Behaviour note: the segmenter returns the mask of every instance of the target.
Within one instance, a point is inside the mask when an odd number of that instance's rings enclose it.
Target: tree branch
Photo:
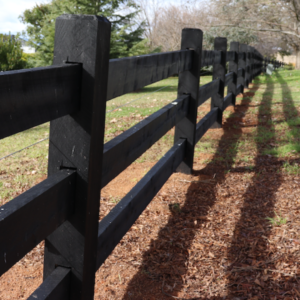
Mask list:
[[[296,36],[298,38],[300,38],[300,35],[297,34],[293,32],[289,31],[282,30],[276,29],[271,29],[263,28],[259,29],[247,27],[236,26],[235,24],[219,24],[217,25],[213,25],[210,27],[237,27],[243,29],[248,29],[254,31],[272,32],[276,32],[284,34]]]

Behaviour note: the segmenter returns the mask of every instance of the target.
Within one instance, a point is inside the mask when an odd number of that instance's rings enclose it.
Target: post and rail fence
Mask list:
[[[27,299],[34,300],[49,299],[92,300],[94,295],[95,273],[174,171],[192,173],[195,145],[209,128],[221,128],[223,111],[229,106],[234,106],[237,97],[270,62],[277,68],[283,65],[280,61],[266,61],[255,48],[233,41],[228,52],[226,38],[216,38],[213,51],[202,50],[203,32],[199,29],[185,28],[182,32],[181,50],[163,53],[109,60],[111,26],[107,19],[97,16],[62,15],[56,19],[54,58],[53,65],[49,67],[4,72],[0,74],[0,139],[4,138],[51,120],[48,165],[48,178],[2,206],[0,212],[0,276],[41,242],[45,241],[43,284]],[[179,73],[178,98],[104,145],[106,101],[167,78]],[[174,145],[117,205],[99,222],[100,190],[124,170],[175,125]],[[199,88],[201,67],[213,65],[213,81]],[[211,97],[211,111],[197,123],[197,108]],[[227,73],[226,66],[228,61],[230,66]],[[224,87],[229,91],[224,95]]]

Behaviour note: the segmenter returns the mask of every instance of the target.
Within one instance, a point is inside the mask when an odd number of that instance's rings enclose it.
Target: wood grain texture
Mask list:
[[[189,105],[189,95],[183,95],[174,101],[126,131],[104,145],[102,181],[102,187],[103,187],[130,165],[133,162],[148,149],[182,119],[187,116]],[[118,158],[118,162],[116,162],[116,158]]]
[[[72,215],[74,207],[75,191],[76,172],[64,170],[54,174],[39,184],[2,206],[0,212],[0,276],[4,273],[51,233],[62,224],[65,220]]]
[[[214,94],[218,92],[220,83],[220,79],[216,79],[204,85],[199,88],[198,101],[198,106],[199,106],[214,95]]]
[[[55,66],[14,71],[0,72],[0,139],[63,116],[75,112],[79,109],[79,101],[81,70],[81,65],[64,64]]]
[[[69,299],[69,293],[71,277],[71,269],[65,268],[58,266],[52,273],[38,288],[27,300],[64,300]]]
[[[59,228],[48,237],[45,242],[45,256],[44,279],[52,273],[56,265],[60,265],[71,268],[71,277],[70,300],[93,300],[96,255],[99,205],[101,182],[103,143],[109,59],[110,24],[107,19],[97,16],[71,15],[62,15],[56,19],[56,28],[54,54],[54,64],[58,64],[67,59],[72,62],[82,64],[82,75],[80,85],[81,90],[80,97],[80,111],[51,122],[50,127],[50,137],[48,173],[52,174],[62,167],[71,167],[77,170],[76,194],[74,214]]]
[[[218,114],[218,108],[213,108],[209,113],[198,122],[196,132],[196,141],[198,142],[201,138],[207,131],[207,130],[211,128],[212,125],[216,122]]]
[[[161,53],[132,57],[117,59],[113,59],[109,61],[109,74],[108,83],[107,100],[110,100],[121,95],[135,91],[155,82],[162,80],[169,77],[191,69],[192,67],[192,51],[184,49],[179,51]]]
[[[175,144],[181,138],[185,138],[187,142],[185,156],[183,162],[178,166],[178,171],[183,173],[190,174],[192,173],[194,157],[195,138],[197,117],[198,98],[200,79],[201,56],[202,50],[203,33],[200,29],[186,28],[182,30],[181,45],[181,49],[189,49],[193,52],[192,63],[192,68],[188,71],[182,72],[179,74],[178,85],[178,97],[185,95],[190,95],[188,112],[185,118],[178,122],[175,127],[174,142]]]
[[[177,168],[184,158],[186,145],[186,141],[180,138],[174,145],[160,160],[138,183],[109,213],[106,217],[103,218],[99,224],[98,237],[98,245],[97,268],[98,269],[137,219],[163,185]]]

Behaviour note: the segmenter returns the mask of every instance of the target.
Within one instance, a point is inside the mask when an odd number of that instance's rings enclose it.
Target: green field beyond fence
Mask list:
[[[225,125],[233,129],[232,133],[224,143],[224,148],[229,151],[221,151],[218,147],[219,139],[218,130],[209,130],[196,147],[196,157],[206,163],[211,162],[210,155],[215,163],[221,164],[226,172],[230,172],[230,168],[226,169],[228,162],[234,159],[234,164],[230,163],[230,167],[245,166],[250,169],[254,167],[254,160],[257,154],[275,156],[284,161],[283,172],[298,174],[300,170],[298,163],[289,163],[290,158],[299,158],[300,148],[300,119],[299,115],[300,95],[300,71],[284,71],[280,70],[271,76],[262,75],[254,79],[252,91],[243,98],[237,98],[237,108],[235,112],[231,109],[224,112]],[[106,103],[107,107],[105,143],[151,114],[176,99],[178,77],[173,77],[145,87],[137,92],[124,95]],[[0,206],[33,186],[42,179],[46,177],[48,157],[48,139],[40,143],[0,161]],[[4,139],[0,140],[0,158],[43,139],[49,135],[49,122]],[[173,145],[173,132],[172,130],[160,140],[138,159],[136,163],[147,161],[155,162]],[[202,106],[198,114],[199,119],[205,115],[210,108],[209,103]],[[201,85],[211,81],[211,76],[202,76]],[[248,108],[242,111],[238,108],[249,104]],[[239,134],[243,132],[237,143],[235,136]],[[225,157],[222,153],[226,153]]]

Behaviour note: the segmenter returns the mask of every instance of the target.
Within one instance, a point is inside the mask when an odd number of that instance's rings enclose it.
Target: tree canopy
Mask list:
[[[6,71],[20,69],[24,68],[25,64],[24,60],[22,58],[22,54],[23,52],[21,48],[21,43],[18,39],[18,37],[10,35],[0,34],[0,71]]]
[[[31,9],[26,10],[20,18],[27,25],[27,33],[30,45],[36,48],[35,62],[35,66],[51,65],[53,57],[55,28],[55,21],[58,16],[65,13],[78,14],[86,14],[101,15],[107,17],[112,24],[110,58],[116,58],[144,54],[149,52],[148,43],[143,37],[145,26],[144,22],[136,23],[135,18],[139,11],[139,7],[135,3],[130,0],[52,0],[52,2],[47,4],[40,4]]]

